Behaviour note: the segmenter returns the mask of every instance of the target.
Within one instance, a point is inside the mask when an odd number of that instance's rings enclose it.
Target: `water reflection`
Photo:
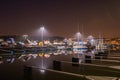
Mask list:
[[[53,52],[43,52],[34,54],[28,53],[30,54],[24,54],[22,53],[18,55],[19,54],[12,54],[4,53],[7,55],[1,55],[0,58],[0,64],[5,62],[6,60],[8,63],[12,63],[16,60],[19,60],[23,62],[26,62],[32,59],[36,59],[36,58],[40,57],[40,59],[44,60],[45,57],[47,59],[53,56],[62,55],[72,55],[74,57],[82,59],[84,56],[84,54],[78,51],[73,51],[75,52],[68,50],[57,50]],[[41,64],[43,62],[42,60]]]
[[[7,59],[8,64],[9,63],[13,63],[15,59],[12,55],[11,57]]]
[[[3,62],[2,56],[0,56],[0,64],[4,63]]]
[[[52,69],[62,71],[73,73],[86,74],[91,75],[92,73],[95,74],[97,73],[95,72],[102,73],[104,71],[99,70],[99,66],[98,69],[96,66],[95,68],[91,66],[87,65],[80,64],[85,62],[87,63],[91,62],[86,60],[85,61],[85,57],[88,57],[94,54],[90,52],[85,52],[81,53],[80,51],[75,51],[75,52],[67,50],[57,50],[53,52],[52,51],[50,52],[45,52],[47,51],[37,53],[35,54],[30,54],[32,53],[26,54],[21,53],[17,54],[11,54],[5,53],[4,55],[0,54],[0,63],[1,65],[7,62],[7,68],[6,67],[3,69],[8,69],[8,68],[10,69],[13,67],[8,67],[8,66],[15,65],[12,70],[20,68],[21,64],[19,64],[20,63],[22,63],[22,68],[23,66],[23,65],[27,65],[29,67],[24,66],[25,69],[24,76],[24,78],[27,78],[29,80],[31,79],[31,75],[34,76],[32,75],[36,76],[35,71],[35,70],[39,72],[39,74],[41,74],[45,75],[49,73],[48,72],[46,69],[50,69],[50,70]],[[54,73],[49,72],[50,78],[53,73],[55,74],[53,75],[57,74],[53,72]],[[117,75],[117,73],[112,72],[111,74],[113,75]],[[110,73],[110,69],[107,73],[107,71],[106,72],[106,76],[107,74],[108,73]],[[34,70],[32,74],[31,70],[31,66],[33,71]],[[39,77],[41,75],[38,75],[38,76]],[[6,66],[6,64],[4,65]],[[17,63],[17,67],[16,66]],[[18,67],[18,63],[19,65]],[[20,69],[22,70],[24,69]],[[103,74],[99,74],[101,75]],[[77,64],[74,64],[75,63]]]
[[[71,60],[68,61],[72,61],[72,58],[78,58],[79,59],[79,63],[84,63],[85,62],[85,58],[88,57],[93,58],[94,56],[94,52],[91,52],[87,51],[89,52],[78,50],[79,51],[64,50],[54,50],[56,51],[51,51],[47,52],[49,51],[45,51],[38,53],[29,53],[25,54],[23,53],[19,53],[19,55],[14,53],[15,54],[11,54],[5,53],[7,55],[1,55],[0,60],[0,64],[5,62],[6,60],[8,64],[9,63],[14,63],[15,60],[18,60],[23,62],[27,62],[31,60],[34,60],[39,58],[40,59],[39,62],[34,62],[36,63],[40,63],[40,66],[38,67],[45,68],[46,66],[46,64],[43,64],[47,62],[47,60],[51,59],[51,57],[55,56],[62,55],[66,56],[66,61],[69,57],[70,54],[71,56]],[[65,60],[62,56],[61,59],[61,60]],[[57,60],[60,60],[58,56]]]
[[[25,62],[31,59],[31,58],[33,54],[23,54],[17,59],[19,59],[24,62]]]

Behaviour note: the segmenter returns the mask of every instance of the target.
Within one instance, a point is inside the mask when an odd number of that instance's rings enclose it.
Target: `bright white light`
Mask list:
[[[91,39],[90,41],[91,45],[96,45],[96,43],[95,39]]]
[[[92,39],[91,42],[94,42],[96,40]]]
[[[79,37],[81,35],[79,31],[77,34]]]
[[[44,30],[44,27],[41,27],[41,30]]]
[[[43,35],[45,28],[44,27],[40,27],[40,31],[42,32]]]
[[[76,36],[78,41],[78,45],[81,37],[81,33],[79,32],[77,32]]]
[[[42,61],[42,66],[40,70],[41,73],[45,73],[45,69],[44,71],[45,67],[43,65],[43,59]]]
[[[44,41],[44,29],[46,28],[42,27],[40,28],[41,32],[42,42]]]
[[[44,54],[45,58],[49,58],[50,56],[50,54],[45,54],[45,56]]]
[[[26,34],[24,34],[23,37],[27,38],[29,36]]]
[[[77,37],[80,38],[81,37],[81,33],[79,32],[77,32]]]
[[[37,58],[37,54],[32,54],[33,58],[36,59]]]
[[[40,70],[41,73],[45,73],[45,70],[43,69]]]
[[[49,31],[46,27],[48,26],[45,25],[41,25],[36,29],[35,34],[35,35],[40,36],[38,37],[42,36],[43,33],[45,37],[47,35],[48,36],[52,36],[51,32],[49,32]]]
[[[91,34],[89,37],[88,35],[88,39],[91,39],[89,40],[93,39],[93,37]]]
[[[39,32],[42,32],[42,34],[45,30],[44,26],[43,26],[39,28]]]

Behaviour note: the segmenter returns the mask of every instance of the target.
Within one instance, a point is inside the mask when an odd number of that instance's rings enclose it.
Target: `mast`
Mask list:
[[[78,34],[77,32],[78,38],[78,44],[79,46],[80,38],[80,32],[79,23],[78,26]]]

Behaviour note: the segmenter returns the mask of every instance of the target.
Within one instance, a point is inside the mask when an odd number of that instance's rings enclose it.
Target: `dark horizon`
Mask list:
[[[41,25],[44,25],[46,29],[48,32],[49,33],[45,35],[67,37],[72,37],[79,31],[83,34],[86,36],[92,35],[96,37],[99,37],[99,35],[103,35],[102,36],[107,38],[116,37],[120,37],[120,30],[119,32],[120,26],[119,20],[120,22],[120,0],[41,0],[37,1],[33,0],[29,1],[21,0],[17,1],[13,0],[12,1],[6,0],[5,1],[1,1],[0,6],[0,12],[1,10],[0,17],[1,17],[0,20],[0,35],[22,35],[26,34],[31,35],[39,35],[37,32]],[[78,29],[79,26],[79,30]]]

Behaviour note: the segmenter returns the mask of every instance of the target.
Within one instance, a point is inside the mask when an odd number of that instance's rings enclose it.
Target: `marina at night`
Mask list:
[[[27,38],[20,39],[23,41],[19,41],[12,37],[12,39],[9,37],[4,39],[4,38],[5,37],[1,38],[0,55],[0,71],[2,72],[0,75],[4,75],[9,77],[0,76],[2,77],[0,79],[4,79],[7,80],[10,78],[13,80],[34,80],[39,79],[46,80],[50,79],[57,80],[62,80],[66,79],[79,80],[79,79],[84,80],[91,80],[96,79],[94,80],[101,79],[115,79],[119,78],[120,70],[119,65],[120,67],[120,58],[119,50],[114,50],[115,47],[111,47],[110,44],[105,44],[105,42],[108,43],[102,39],[102,42],[100,37],[100,39],[95,39],[94,37],[94,42],[93,43],[93,38],[92,36],[88,36],[90,37],[85,38],[89,40],[86,40],[82,41],[82,42],[77,39],[73,39],[73,41],[65,39],[61,40],[60,41],[58,37],[58,40],[49,41],[44,38],[39,41],[37,39],[37,42],[35,44],[31,42],[36,42],[31,40]],[[7,69],[4,69],[4,67],[7,67]],[[18,44],[20,42],[23,44]],[[20,74],[15,74],[18,72]],[[25,41],[27,40],[28,42]],[[69,42],[71,41],[72,43]],[[8,74],[11,73],[13,74]]]
[[[0,80],[120,80],[120,33],[119,29],[120,23],[119,24],[120,18],[120,0],[29,0],[31,1],[23,0],[2,0],[0,3]]]

